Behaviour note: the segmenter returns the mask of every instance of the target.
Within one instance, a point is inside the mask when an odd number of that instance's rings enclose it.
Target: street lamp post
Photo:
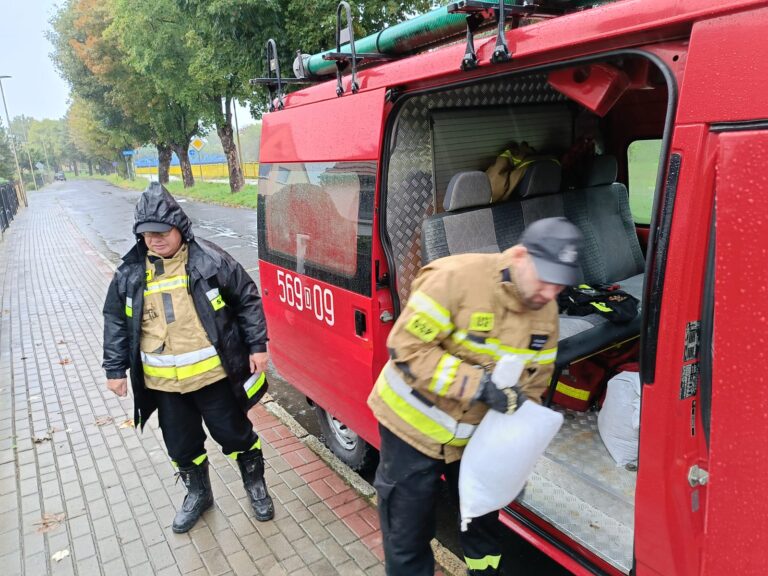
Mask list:
[[[11,138],[8,138],[11,142],[13,154],[19,180],[19,185],[22,197],[25,207],[28,205],[27,200],[26,193],[18,159],[15,144]],[[3,89],[2,86],[2,79],[11,78],[11,76],[4,75],[0,75],[0,94],[2,97],[9,133],[10,136],[10,121]],[[33,177],[34,179],[34,172]]]

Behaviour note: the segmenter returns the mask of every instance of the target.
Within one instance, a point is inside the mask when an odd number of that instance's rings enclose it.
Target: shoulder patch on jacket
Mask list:
[[[406,331],[407,331],[422,341],[427,343],[432,341],[436,338],[440,331],[440,327],[431,319],[426,315],[419,313],[415,313],[409,320],[405,327]]]

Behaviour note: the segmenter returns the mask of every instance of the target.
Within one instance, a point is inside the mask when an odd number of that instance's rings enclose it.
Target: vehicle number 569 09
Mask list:
[[[334,325],[335,319],[333,293],[328,289],[316,284],[305,286],[300,277],[278,270],[277,275],[277,281],[279,288],[279,300],[300,311],[313,312],[315,317],[318,321],[324,321],[330,326]]]

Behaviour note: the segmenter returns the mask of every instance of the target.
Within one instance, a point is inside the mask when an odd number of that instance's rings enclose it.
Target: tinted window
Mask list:
[[[376,167],[374,162],[341,162],[337,163],[306,163],[262,164],[260,168],[259,198],[259,257],[280,266],[362,294],[369,295],[371,286],[370,271],[373,201]]]
[[[661,145],[661,139],[655,140],[640,140],[632,142],[627,150],[628,160],[629,192],[630,207],[635,222],[639,224],[649,224],[655,191]]]

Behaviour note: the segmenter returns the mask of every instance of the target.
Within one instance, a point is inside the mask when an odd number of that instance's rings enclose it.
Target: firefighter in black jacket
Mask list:
[[[268,521],[274,517],[274,508],[264,480],[264,463],[260,440],[249,420],[250,412],[266,391],[267,333],[260,295],[254,282],[232,256],[208,241],[195,239],[189,219],[169,192],[160,183],[152,183],[142,194],[136,206],[134,229],[138,244],[122,259],[109,288],[104,308],[104,363],[108,388],[121,397],[127,394],[126,371],[129,367],[134,399],[134,422],[143,429],[153,410],[158,409],[160,427],[170,457],[189,491],[171,526],[176,533],[187,532],[213,503],[202,419],[226,455],[237,460],[257,521]]]

